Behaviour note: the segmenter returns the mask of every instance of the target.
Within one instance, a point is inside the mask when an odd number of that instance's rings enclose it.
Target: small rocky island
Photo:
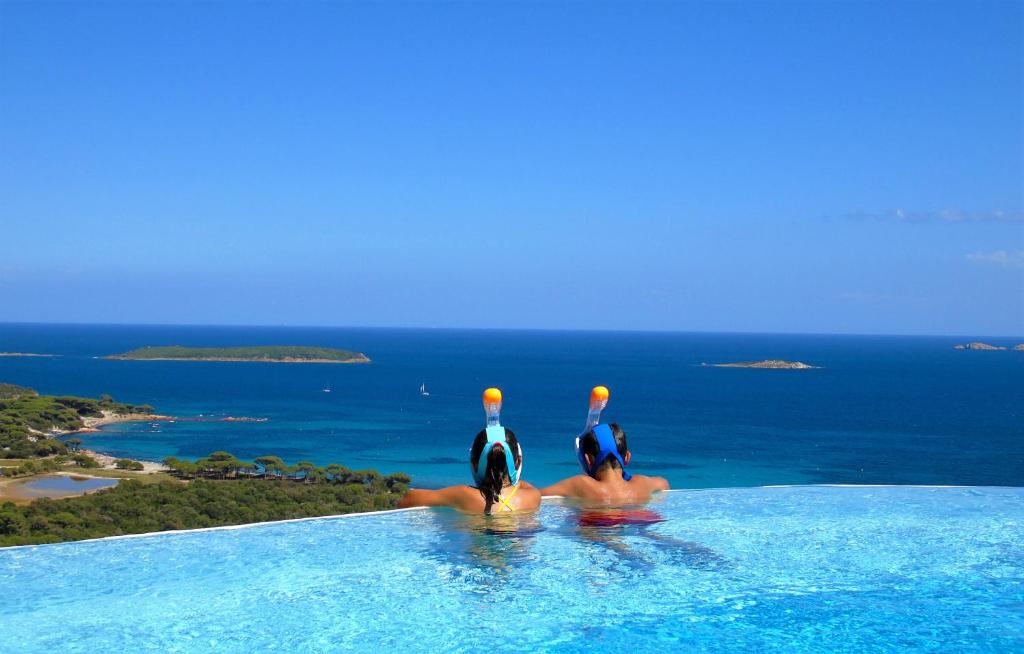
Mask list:
[[[53,354],[36,353],[22,352],[0,352],[0,357],[42,357],[44,358],[49,357],[53,357],[58,356]]]
[[[365,354],[342,349],[302,346],[206,347],[160,346],[162,347],[143,347],[120,354],[111,355],[104,358],[118,360],[160,360],[191,361],[247,362],[304,363],[369,363],[370,359]]]
[[[957,344],[952,347],[958,350],[984,350],[988,351],[1001,350],[1005,350],[1008,348],[1004,346],[997,346],[982,342],[971,342],[964,344]],[[1018,346],[1013,349],[1024,349],[1022,346]]]
[[[707,366],[716,367],[739,368],[783,369],[817,369],[821,366],[815,366],[797,361],[789,361],[777,359],[769,359],[760,361],[710,364],[701,364]]]

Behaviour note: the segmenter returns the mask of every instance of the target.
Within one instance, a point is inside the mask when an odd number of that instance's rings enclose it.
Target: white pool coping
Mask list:
[[[203,532],[244,529],[268,525],[362,517],[425,510],[433,507],[411,507],[407,508],[317,516],[202,528],[150,532],[135,534],[128,534],[88,539],[50,543],[19,545],[0,547],[0,553],[18,549],[58,546],[74,544],[127,539],[167,536]],[[669,489],[660,493],[714,491],[723,490],[739,490],[830,487],[841,488],[1021,488],[1012,486],[925,485],[913,484],[789,484],[778,485],[702,488],[683,488]],[[544,499],[565,499],[565,497],[552,495]]]

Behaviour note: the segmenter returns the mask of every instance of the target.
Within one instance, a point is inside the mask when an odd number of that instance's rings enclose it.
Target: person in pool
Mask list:
[[[497,424],[478,433],[470,450],[470,461],[476,486],[460,485],[435,490],[411,489],[398,503],[399,508],[424,506],[435,507],[451,507],[466,513],[487,514],[536,511],[540,506],[541,494],[539,490],[521,479],[522,452],[515,434],[510,430]]]
[[[577,453],[581,467],[586,474],[570,477],[541,490],[542,496],[563,496],[588,505],[611,506],[621,506],[645,503],[657,492],[670,489],[666,478],[630,474],[627,470],[631,457],[625,433],[617,423],[605,424],[596,424],[579,438]]]

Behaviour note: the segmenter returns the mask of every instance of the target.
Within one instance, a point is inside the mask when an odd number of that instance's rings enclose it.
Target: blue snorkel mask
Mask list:
[[[487,422],[486,433],[487,441],[482,450],[476,466],[472,470],[474,479],[477,484],[482,483],[485,478],[488,458],[493,448],[498,444],[502,444],[506,460],[506,464],[511,484],[516,484],[521,477],[522,465],[523,460],[521,448],[517,442],[517,453],[520,463],[518,469],[514,463],[514,457],[510,445],[507,440],[505,427],[501,426],[499,420],[502,398],[500,390],[496,388],[489,388],[484,392],[483,399]]]
[[[609,425],[600,423],[600,416],[607,404],[609,393],[607,387],[599,386],[592,389],[586,427],[583,433],[575,440],[577,458],[583,473],[596,479],[596,472],[610,457],[618,461],[622,470],[623,479],[627,481],[631,480],[631,475],[626,469],[626,464],[623,457],[619,454],[614,434]],[[588,467],[586,457],[581,446],[581,439],[588,431],[592,431],[596,438],[598,446],[598,454],[593,460],[593,464]]]

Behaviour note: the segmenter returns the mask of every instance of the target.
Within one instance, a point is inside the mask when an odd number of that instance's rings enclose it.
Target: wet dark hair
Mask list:
[[[499,501],[500,493],[506,482],[510,482],[511,478],[504,452],[504,444],[498,443],[490,451],[487,459],[484,479],[479,482],[477,487],[486,502],[485,512],[489,512],[492,504]],[[470,451],[470,462],[474,470],[476,469],[482,452],[487,442],[486,430],[482,430],[476,436]],[[517,468],[520,464],[521,460],[517,438],[510,429],[504,428],[506,440],[513,456],[513,462]]]
[[[588,455],[592,460],[596,459],[600,452],[600,448],[596,436],[591,429],[580,437],[580,446],[584,454]],[[624,460],[629,451],[628,447],[626,434],[617,423],[611,423],[609,426],[614,436],[618,453]],[[610,464],[614,468],[621,468],[619,462],[613,457],[608,457],[602,465]]]

